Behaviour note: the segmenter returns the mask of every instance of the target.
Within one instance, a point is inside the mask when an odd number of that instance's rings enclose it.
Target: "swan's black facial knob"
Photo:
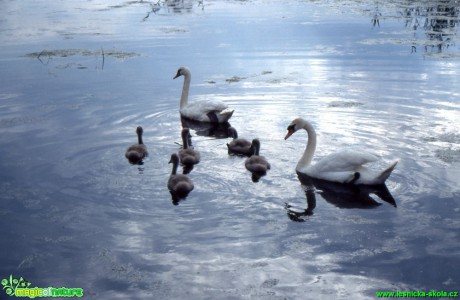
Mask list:
[[[295,124],[292,124],[288,126],[287,129],[288,131],[284,139],[286,140],[287,139],[296,131]]]
[[[175,79],[181,76],[182,74],[182,68],[179,68],[176,74],[173,78],[174,79]]]

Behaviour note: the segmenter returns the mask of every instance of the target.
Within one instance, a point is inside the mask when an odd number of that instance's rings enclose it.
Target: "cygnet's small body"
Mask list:
[[[193,183],[187,175],[181,174],[176,174],[179,163],[179,156],[175,153],[171,155],[171,160],[168,162],[173,164],[172,171],[168,181],[168,188],[172,194],[178,198],[185,198],[194,188]]]
[[[260,141],[257,139],[253,139],[252,143],[254,150],[253,155],[246,159],[245,164],[246,169],[253,173],[260,174],[264,174],[270,169],[270,165],[266,159],[265,157],[259,155],[260,147]]]
[[[228,133],[229,137],[231,137],[234,139],[229,143],[227,143],[228,151],[230,153],[240,155],[250,156],[254,153],[254,149],[252,144],[251,142],[247,140],[242,138],[238,138],[238,134],[235,128],[233,127],[229,127],[228,129]]]
[[[136,130],[136,131],[138,138],[138,144],[133,145],[128,148],[125,154],[125,156],[129,161],[130,163],[135,164],[141,164],[143,159],[148,156],[148,153],[147,148],[143,143],[142,135],[143,133],[143,128],[139,125]]]
[[[183,144],[183,148],[179,152],[179,156],[181,164],[185,166],[190,167],[200,162],[200,153],[194,149],[190,148],[189,142],[190,132],[189,128],[183,128],[181,134]]]

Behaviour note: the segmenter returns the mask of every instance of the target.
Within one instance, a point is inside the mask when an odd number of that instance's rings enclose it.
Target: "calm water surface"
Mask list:
[[[424,1],[184,1],[179,4],[111,1],[1,1],[0,27],[0,107],[0,216],[1,234],[0,278],[23,277],[37,287],[82,287],[88,299],[275,299],[336,298],[373,299],[377,290],[459,290],[460,233],[460,66],[457,30],[460,7],[455,1],[440,1],[436,7]],[[190,100],[221,99],[236,109],[230,123],[246,138],[258,137],[262,143],[261,153],[269,159],[272,169],[255,184],[244,167],[244,159],[227,155],[225,138],[205,135],[210,132],[192,126],[193,144],[201,152],[202,160],[189,175],[196,187],[186,199],[173,206],[166,184],[170,172],[169,155],[179,150],[181,123],[178,110],[182,79],[171,80],[179,66],[187,65],[193,73]],[[284,142],[287,125],[298,115],[312,121],[319,135],[316,159],[343,147],[360,146],[373,151],[388,159],[400,159],[396,169],[387,181],[387,192],[310,184],[298,179],[294,168],[306,145],[306,133],[299,133]],[[123,156],[127,147],[136,141],[135,127],[144,126],[144,140],[151,154],[142,165],[130,165]]]

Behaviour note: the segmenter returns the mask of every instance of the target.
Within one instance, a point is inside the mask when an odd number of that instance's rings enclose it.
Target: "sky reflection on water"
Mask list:
[[[144,1],[33,2],[3,1],[0,32],[1,49],[0,128],[3,137],[0,146],[0,178],[2,242],[0,280],[14,273],[39,286],[79,286],[92,298],[220,299],[326,297],[340,298],[374,298],[375,290],[407,290],[422,289],[453,290],[458,289],[460,192],[458,182],[460,175],[460,84],[457,39],[458,5],[454,3],[448,17],[433,17],[441,8],[427,9],[428,2],[280,1],[186,1],[186,8]],[[191,101],[217,97],[236,108],[231,123],[243,138],[261,138],[261,153],[268,158],[273,168],[255,184],[241,158],[227,155],[226,139],[206,136],[203,130],[192,130],[193,145],[201,152],[202,160],[190,174],[196,189],[175,207],[166,188],[170,154],[179,150],[181,121],[177,111],[182,83],[171,79],[182,64],[189,66],[192,72]],[[396,206],[376,196],[375,191],[339,189],[299,181],[294,169],[306,143],[306,135],[293,136],[288,142],[282,139],[291,120],[298,116],[310,119],[319,134],[315,160],[339,148],[360,145],[385,157],[401,160],[386,184]],[[131,166],[124,157],[124,150],[134,142],[136,126],[144,127],[144,140],[151,154],[142,166]],[[365,199],[350,208],[344,199]]]

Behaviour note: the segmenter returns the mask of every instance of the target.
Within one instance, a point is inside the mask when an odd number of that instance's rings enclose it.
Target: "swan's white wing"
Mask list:
[[[346,150],[328,155],[313,165],[302,168],[298,171],[312,177],[335,182],[348,183],[355,181],[354,184],[365,184],[369,185],[376,184],[383,184],[393,170],[397,163],[396,161],[386,165],[385,169],[373,169],[377,166],[370,168],[365,164],[379,161],[379,157],[371,153],[354,150]],[[357,171],[359,174],[359,178],[355,178]]]
[[[216,117],[220,120],[219,115],[222,115],[225,119],[224,115],[232,112],[232,110],[228,110],[228,106],[224,102],[215,100],[204,100],[202,101],[197,101],[190,103],[186,106],[180,110],[181,114],[186,117],[194,120],[208,122],[209,118],[208,114],[214,112],[216,113]]]
[[[361,166],[367,163],[376,161],[380,158],[370,153],[349,149],[346,150],[330,154],[318,161],[314,166],[317,172],[325,172],[348,171],[355,171]]]
[[[313,165],[303,167],[297,170],[298,171],[312,177],[335,182],[349,182],[353,180],[356,172],[364,170],[362,169],[364,164],[377,161],[380,158],[370,153],[350,149],[327,155]]]

